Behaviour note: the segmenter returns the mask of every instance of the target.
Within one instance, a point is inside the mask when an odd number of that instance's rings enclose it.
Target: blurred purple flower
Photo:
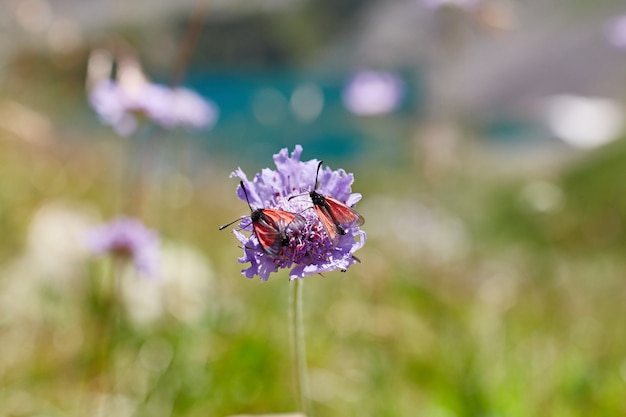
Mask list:
[[[118,217],[108,223],[91,230],[88,236],[88,247],[94,254],[101,255],[108,254],[114,257],[131,261],[138,272],[142,275],[149,277],[154,277],[158,271],[159,241],[157,233],[146,227],[139,220],[128,217]]]
[[[431,9],[436,9],[448,5],[452,6],[456,6],[465,9],[470,9],[478,5],[482,0],[416,0],[420,3]]]
[[[626,14],[624,15],[616,16],[608,21],[605,25],[605,34],[609,42],[614,46],[618,48],[626,49]]]
[[[168,105],[164,107],[162,115],[157,118],[159,123],[165,127],[172,128],[179,126],[194,128],[212,128],[218,117],[218,108],[213,102],[206,100],[196,93],[191,90],[184,88],[176,88],[169,90]]]
[[[349,110],[355,114],[364,116],[386,114],[396,109],[399,105],[404,95],[405,85],[401,78],[389,72],[365,70],[357,73],[349,80],[344,89],[343,94],[343,99],[344,103]]]
[[[128,136],[136,130],[140,120],[149,119],[166,128],[184,127],[189,128],[211,128],[217,119],[218,111],[215,104],[203,98],[194,92],[184,88],[171,88],[145,81],[130,83],[121,83],[108,79],[96,82],[89,94],[90,103],[104,124],[111,125],[120,136]]]
[[[306,219],[306,224],[299,230],[290,231],[289,245],[282,248],[278,256],[274,257],[267,254],[260,245],[254,233],[247,236],[237,230],[233,231],[243,247],[243,256],[239,259],[239,263],[251,263],[242,273],[250,279],[257,275],[266,282],[272,272],[277,272],[279,268],[291,268],[290,278],[295,279],[310,275],[336,270],[345,270],[356,261],[352,254],[362,247],[366,240],[366,234],[357,225],[346,229],[346,235],[338,235],[339,239],[336,243],[332,242],[312,207],[312,203],[307,193],[314,190],[318,163],[315,159],[304,162],[299,160],[303,149],[298,144],[290,157],[286,147],[273,157],[277,170],[265,168],[250,181],[240,167],[230,176],[240,178],[243,182],[248,194],[250,205],[254,208],[272,208],[300,214]],[[359,193],[351,193],[352,175],[341,169],[334,171],[327,167],[320,170],[318,192],[335,198],[352,206],[362,198]],[[253,232],[249,218],[245,218],[240,224],[241,229]],[[241,200],[246,201],[244,191],[239,186],[236,193]]]
[[[127,136],[133,133],[137,128],[139,118],[153,118],[162,112],[161,107],[165,94],[162,88],[150,83],[143,83],[122,88],[119,83],[109,79],[104,79],[95,84],[89,94],[90,103],[104,124],[111,125],[120,136]]]

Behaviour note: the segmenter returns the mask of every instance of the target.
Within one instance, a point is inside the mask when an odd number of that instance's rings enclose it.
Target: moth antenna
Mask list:
[[[313,191],[317,190],[319,172],[321,167],[323,163],[323,161],[320,161],[317,168],[315,184],[314,189]],[[309,191],[305,193],[299,194],[291,196],[287,199],[289,201],[294,198],[297,197],[308,195],[309,195]]]
[[[317,190],[318,182],[319,172],[323,163],[323,160],[321,160],[318,165],[316,175],[315,186],[314,190]]]
[[[299,197],[304,196],[310,194],[308,193],[304,193],[300,194],[291,196],[287,199],[289,201],[294,198],[297,197]]]
[[[221,226],[220,226],[218,230],[222,230],[238,221],[240,221],[244,218],[237,218],[239,219],[235,219],[235,220]]]
[[[247,216],[245,216],[240,218],[226,224],[222,226],[220,226],[218,230],[222,230],[238,221],[240,221],[244,220]],[[250,226],[251,223],[249,223],[247,224],[241,228],[237,229],[239,231],[244,229],[249,226]]]
[[[243,182],[244,181],[240,181],[240,185],[243,191],[246,198],[246,201],[249,207],[251,212],[255,211],[251,207],[249,200],[248,194]],[[240,218],[221,226],[220,226],[218,230],[222,230],[238,221],[242,221],[241,220],[246,217],[240,217]]]
[[[246,200],[251,212],[254,211],[251,206],[249,201],[249,197],[246,189],[243,182],[244,181],[240,181],[240,185],[243,191],[246,198]]]

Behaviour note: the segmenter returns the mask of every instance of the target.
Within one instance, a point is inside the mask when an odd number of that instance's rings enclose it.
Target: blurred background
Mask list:
[[[626,185],[622,182],[625,162],[626,9],[622,1],[468,0],[181,0],[176,2],[148,0],[3,0],[0,9],[0,416],[219,416],[289,412],[296,409],[287,323],[288,274],[282,270],[265,283],[242,277],[236,238],[218,227],[250,210],[234,195],[237,182],[228,175],[239,166],[250,176],[272,165],[272,155],[284,147],[304,146],[303,159],[323,159],[331,168],[355,173],[354,191],[364,195],[356,207],[366,219],[367,244],[357,255],[363,261],[346,271],[305,278],[304,311],[313,408],[318,416],[613,416],[626,414],[626,328],[621,324],[626,294]],[[150,127],[140,135],[123,138],[101,122],[89,103],[88,63],[94,50],[115,50],[120,45],[132,52],[151,82],[192,89],[216,105],[216,118],[209,127],[193,130]],[[84,238],[88,230],[126,210],[160,233],[162,244],[160,278],[154,281],[123,270],[120,303],[114,316],[103,306],[102,281],[114,265],[89,253]]]

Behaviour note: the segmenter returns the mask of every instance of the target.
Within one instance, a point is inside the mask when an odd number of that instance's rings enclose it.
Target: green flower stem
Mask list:
[[[294,374],[294,378],[298,400],[300,410],[304,412],[307,417],[312,417],[307,366],[306,361],[306,347],[304,334],[303,317],[302,298],[304,279],[295,279],[291,285],[289,296],[290,337]]]

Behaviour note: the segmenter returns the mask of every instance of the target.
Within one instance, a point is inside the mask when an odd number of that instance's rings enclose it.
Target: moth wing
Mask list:
[[[339,239],[339,234],[337,226],[334,222],[327,210],[324,206],[314,205],[315,210],[317,215],[326,231],[331,241],[336,244]]]
[[[288,228],[293,229],[301,228],[305,226],[306,221],[303,216],[298,214],[285,211],[281,210],[271,209],[264,209],[263,213],[268,220],[268,223],[271,222],[275,228],[282,232]]]
[[[272,257],[277,257],[282,246],[282,232],[275,225],[270,223],[271,219],[267,219],[263,216],[258,220],[253,223],[253,230],[260,244],[265,252]]]
[[[289,223],[288,222],[287,227],[291,230],[296,230],[300,229],[300,230],[304,228],[306,224],[306,220],[302,215],[295,213],[289,213],[293,215],[293,217]]]
[[[265,252],[274,257],[278,256],[282,247],[285,246],[286,239],[288,239],[287,230],[294,230],[303,228],[306,223],[306,219],[302,216],[298,214],[276,209],[263,209],[261,218],[256,223],[255,232]]]
[[[338,223],[349,226],[355,225],[360,226],[364,224],[365,220],[363,216],[355,210],[349,207],[345,204],[334,198],[326,196],[325,198],[328,205],[328,208]]]

